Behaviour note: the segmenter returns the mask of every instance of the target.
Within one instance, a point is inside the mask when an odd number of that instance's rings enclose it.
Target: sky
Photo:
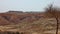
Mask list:
[[[60,0],[0,0],[0,12],[5,12],[10,10],[14,10],[14,11],[24,11],[25,12],[25,11],[43,11],[45,7],[47,7],[50,4],[53,3],[54,5],[60,6],[59,3],[60,3]],[[53,2],[54,2],[54,3]]]

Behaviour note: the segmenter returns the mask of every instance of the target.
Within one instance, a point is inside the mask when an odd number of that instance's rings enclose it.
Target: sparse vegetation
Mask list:
[[[60,12],[59,12],[60,10],[57,10],[57,8],[54,7],[52,7],[52,5],[49,8],[47,8],[46,12],[43,12],[43,13],[38,13],[38,12],[35,13],[34,11],[33,13],[29,13],[29,12],[13,12],[12,10],[11,12],[7,12],[7,13],[0,13],[0,30],[2,31],[0,33],[2,32],[6,32],[7,31],[8,34],[11,34],[11,32],[14,34],[16,33],[16,34],[19,34],[20,33],[20,34],[28,34],[29,33],[29,34],[57,34],[60,33],[60,25],[58,25],[58,22],[60,22]],[[59,23],[60,24],[60,23]],[[57,26],[57,27],[56,26]],[[58,26],[59,26],[59,27]],[[59,29],[59,30],[58,29]]]

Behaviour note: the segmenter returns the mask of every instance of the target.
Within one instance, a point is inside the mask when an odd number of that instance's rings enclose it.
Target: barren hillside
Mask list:
[[[17,32],[18,31],[18,32],[22,32],[27,34],[28,33],[28,34],[55,34],[56,33],[56,24],[57,24],[56,19],[53,17],[48,16],[48,17],[45,15],[45,13],[26,13],[26,12],[19,13],[18,11],[16,14],[14,11],[13,13],[10,12],[10,13],[8,12],[7,13],[0,13],[0,29],[1,31],[13,31],[13,32]],[[59,25],[59,33],[60,33],[60,25]],[[60,18],[59,18],[60,21]],[[60,24],[60,23],[59,24]]]

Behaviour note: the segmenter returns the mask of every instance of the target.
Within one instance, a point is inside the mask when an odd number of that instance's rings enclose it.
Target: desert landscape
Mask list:
[[[57,9],[52,8],[52,6],[49,7],[46,11],[46,12],[23,12],[21,11],[19,12],[19,11],[9,11],[5,13],[0,13],[0,34],[56,34],[56,31],[58,30],[58,34],[60,34],[60,12],[59,12],[60,10],[57,10]],[[57,26],[58,26],[58,29],[57,29]],[[57,24],[58,21],[58,24]],[[57,29],[57,30],[56,29]]]
[[[0,34],[60,34],[60,0],[0,0]]]

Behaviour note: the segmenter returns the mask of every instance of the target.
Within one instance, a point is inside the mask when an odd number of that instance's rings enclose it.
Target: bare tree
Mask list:
[[[58,21],[59,23],[58,16],[58,12],[57,14],[58,11],[55,7],[54,9],[52,4],[48,7],[50,8],[45,9],[47,10],[45,11],[51,15],[48,15],[55,18],[57,22],[56,27],[56,34],[58,34],[58,29],[59,25]]]

